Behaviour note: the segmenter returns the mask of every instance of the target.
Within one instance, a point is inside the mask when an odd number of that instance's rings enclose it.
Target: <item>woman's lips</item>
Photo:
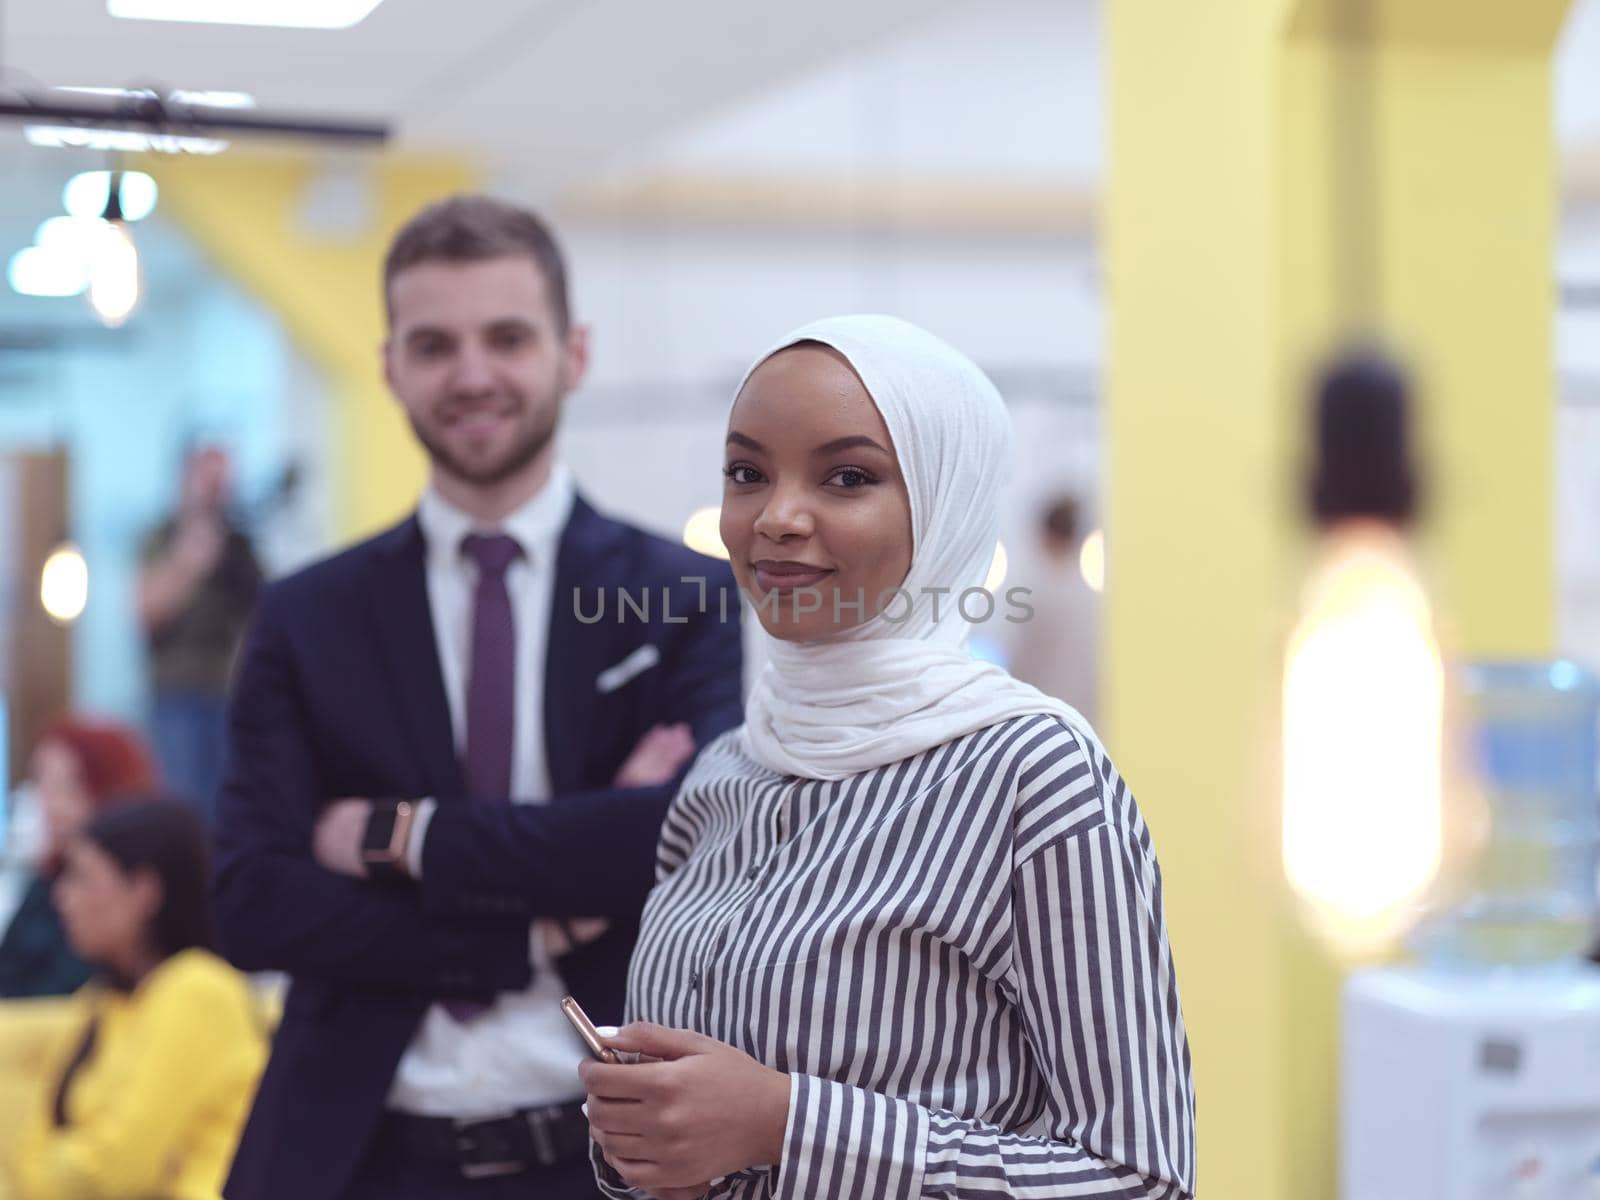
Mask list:
[[[772,562],[763,560],[753,564],[757,586],[762,592],[787,591],[817,586],[833,572],[827,569],[809,566],[805,564]]]

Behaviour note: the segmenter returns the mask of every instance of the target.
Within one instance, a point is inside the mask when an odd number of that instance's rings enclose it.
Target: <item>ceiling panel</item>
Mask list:
[[[11,83],[174,87],[251,91],[265,107],[395,119],[405,146],[485,150],[503,175],[549,185],[569,181],[619,152],[636,147],[800,75],[838,55],[923,24],[961,0],[811,0],[802,19],[744,0],[448,0],[389,0],[361,25],[338,32],[124,21],[106,15],[104,0],[11,0],[5,9],[4,59],[17,73]]]

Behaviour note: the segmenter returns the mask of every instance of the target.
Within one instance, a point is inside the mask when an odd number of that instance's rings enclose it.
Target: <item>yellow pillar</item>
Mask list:
[[[1457,648],[1467,655],[1546,654],[1553,638],[1552,464],[1552,246],[1557,170],[1549,108],[1549,61],[1566,0],[1381,0],[1352,34],[1352,0],[1113,1],[1110,8],[1111,168],[1106,218],[1110,321],[1108,452],[1107,734],[1155,829],[1165,869],[1168,909],[1196,1061],[1204,1195],[1239,1200],[1335,1195],[1337,973],[1295,927],[1279,876],[1275,826],[1276,686],[1303,538],[1296,523],[1305,380],[1312,361],[1350,333],[1379,331],[1415,365],[1426,392],[1422,443],[1436,507],[1429,535]],[[1348,194],[1350,165],[1370,183]]]
[[[319,166],[313,158],[251,157],[232,152],[215,159],[156,159],[146,164],[161,188],[163,207],[221,268],[275,312],[298,344],[327,376],[334,405],[328,435],[334,439],[339,533],[345,539],[367,534],[397,519],[413,504],[424,476],[424,461],[382,379],[379,349],[385,330],[380,273],[387,242],[399,225],[429,202],[475,186],[478,175],[462,163],[375,157],[369,168],[374,221],[351,235],[331,236],[305,230],[299,214]]]

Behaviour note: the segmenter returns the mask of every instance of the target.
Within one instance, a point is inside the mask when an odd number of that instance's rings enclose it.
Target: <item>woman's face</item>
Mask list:
[[[910,570],[913,542],[908,492],[885,422],[859,378],[841,355],[827,347],[807,343],[779,352],[754,370],[733,405],[726,447],[726,477],[720,529],[738,583],[755,604],[761,624],[771,635],[790,641],[818,640],[863,622],[884,607]]]
[[[161,886],[155,875],[148,871],[124,872],[116,861],[92,841],[78,836],[67,845],[64,868],[53,886],[53,899],[72,949],[85,961],[121,967],[136,961],[146,951],[146,932],[161,903]]]
[[[47,853],[58,853],[80,832],[92,814],[92,798],[85,783],[78,758],[67,745],[59,741],[47,740],[36,748],[30,761],[30,772],[44,821]]]

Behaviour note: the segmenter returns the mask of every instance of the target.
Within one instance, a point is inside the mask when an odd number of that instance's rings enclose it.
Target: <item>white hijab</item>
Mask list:
[[[792,331],[752,366],[799,342],[819,342],[847,358],[884,418],[909,492],[913,538],[912,563],[902,588],[912,597],[908,616],[906,597],[896,598],[883,612],[829,640],[797,643],[766,636],[767,664],[756,679],[746,705],[745,743],[752,759],[783,774],[830,781],[884,766],[1013,717],[1035,713],[1057,714],[1091,739],[1089,723],[1071,707],[972,657],[965,647],[972,627],[958,609],[961,591],[984,586],[996,544],[1004,482],[1010,467],[1011,431],[1008,413],[996,388],[972,361],[940,339],[905,321],[882,314],[826,318]],[[1002,621],[1009,610],[1001,595],[989,621]],[[934,596],[924,588],[947,588],[934,619]],[[968,610],[980,616],[986,604],[974,596]]]

